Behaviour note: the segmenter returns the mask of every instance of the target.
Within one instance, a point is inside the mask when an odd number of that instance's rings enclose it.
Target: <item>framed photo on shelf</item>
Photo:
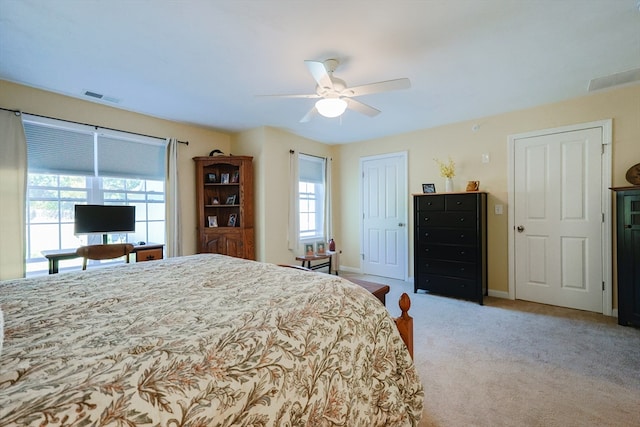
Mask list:
[[[217,181],[217,177],[215,173],[208,173],[206,176],[208,184],[209,183],[216,183]]]
[[[425,183],[427,184],[422,184],[423,193],[436,193],[435,184],[431,183]]]
[[[214,197],[212,197],[211,202],[212,205],[216,205],[220,204],[219,198],[216,196]]]
[[[235,227],[237,222],[237,214],[233,213],[229,216],[228,224],[226,224],[230,227]]]
[[[305,244],[305,251],[304,255],[307,256],[313,256],[315,255],[314,250],[314,244]]]
[[[211,227],[218,227],[218,225],[217,216],[208,216],[208,226]]]
[[[236,202],[236,195],[232,195],[227,197],[226,202],[227,205],[234,205]]]
[[[325,242],[321,241],[323,242],[316,242],[316,254],[319,255],[325,255],[326,253],[326,246]]]
[[[224,173],[222,174],[221,175],[221,183],[226,184],[230,183],[229,182],[229,173]]]
[[[237,169],[236,172],[235,170],[231,176],[231,183],[238,183],[239,181],[239,172]]]

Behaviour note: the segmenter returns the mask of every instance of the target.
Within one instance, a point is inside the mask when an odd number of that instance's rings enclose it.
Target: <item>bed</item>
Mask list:
[[[423,406],[423,389],[410,356],[388,312],[376,298],[361,287],[336,276],[284,268],[275,265],[211,254],[203,254],[34,278],[0,282],[0,306],[4,313],[4,347],[0,356],[0,425],[228,426],[334,426],[417,426]]]

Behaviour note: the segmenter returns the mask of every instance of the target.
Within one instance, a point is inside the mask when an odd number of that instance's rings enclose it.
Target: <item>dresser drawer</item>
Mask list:
[[[477,239],[477,231],[474,229],[462,229],[440,228],[418,227],[416,234],[417,243],[424,244],[439,243],[459,245],[471,245],[476,243]]]
[[[424,211],[443,211],[445,208],[445,201],[444,196],[420,196],[416,198],[417,210]]]
[[[470,299],[475,299],[481,291],[474,280],[465,279],[434,275],[422,275],[416,284],[417,289],[420,289],[435,293],[459,298]]]
[[[466,262],[473,263],[477,261],[478,257],[477,248],[470,246],[440,245],[421,245],[423,244],[417,246],[416,253],[416,263],[417,265],[424,260],[445,260]]]
[[[418,226],[449,227],[475,227],[476,220],[476,216],[474,212],[440,212],[422,211],[418,213]]]
[[[136,262],[140,262],[147,261],[162,259],[163,257],[163,248],[157,248],[153,249],[136,250]]]
[[[449,195],[445,195],[445,209],[448,211],[476,211],[477,207],[477,196],[474,194],[453,194]]]
[[[476,264],[472,262],[449,261],[419,258],[417,268],[420,276],[427,275],[442,275],[460,278],[473,279],[475,278],[477,273],[476,268]]]

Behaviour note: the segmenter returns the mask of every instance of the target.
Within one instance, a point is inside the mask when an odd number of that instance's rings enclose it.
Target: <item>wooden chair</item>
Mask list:
[[[133,244],[125,243],[119,243],[117,244],[106,244],[82,246],[76,250],[76,254],[81,257],[83,257],[83,261],[82,270],[86,270],[88,259],[97,260],[112,259],[124,256],[126,257],[126,262],[129,263],[129,254],[133,251],[134,247]]]

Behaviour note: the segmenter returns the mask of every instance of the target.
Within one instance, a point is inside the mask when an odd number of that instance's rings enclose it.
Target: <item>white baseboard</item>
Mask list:
[[[358,268],[344,266],[340,265],[339,268],[339,272],[343,272],[341,271],[352,273],[361,274],[361,270]]]
[[[509,294],[508,292],[502,291],[497,291],[489,289],[488,292],[488,296],[506,299],[510,299]]]

